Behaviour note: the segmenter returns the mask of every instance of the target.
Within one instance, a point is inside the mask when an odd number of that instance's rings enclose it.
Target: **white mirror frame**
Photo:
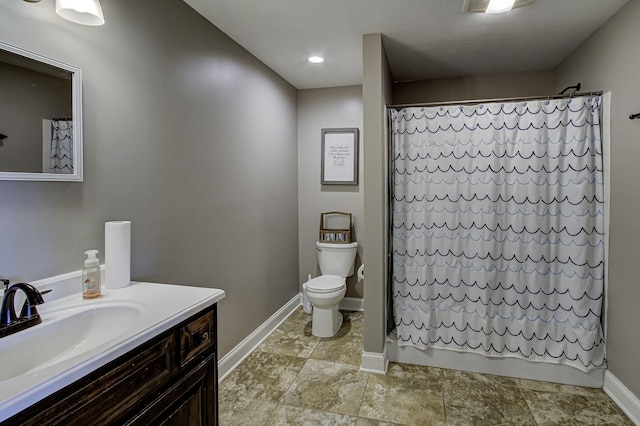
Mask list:
[[[11,45],[0,41],[0,49],[37,61],[68,71],[72,73],[72,102],[74,165],[74,173],[70,174],[38,173],[16,172],[0,172],[0,180],[27,181],[83,181],[83,154],[82,149],[83,145],[82,120],[82,72],[80,68],[34,53]]]

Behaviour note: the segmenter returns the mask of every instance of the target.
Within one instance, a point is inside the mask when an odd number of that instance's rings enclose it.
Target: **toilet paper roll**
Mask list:
[[[364,278],[364,264],[363,264],[358,268],[357,272],[357,276],[359,280],[363,280]]]
[[[105,287],[112,289],[121,288],[129,285],[130,281],[130,257],[131,235],[131,221],[112,221],[105,223]]]

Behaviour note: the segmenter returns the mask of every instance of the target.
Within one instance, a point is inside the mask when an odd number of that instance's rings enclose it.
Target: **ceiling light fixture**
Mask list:
[[[99,26],[104,24],[105,22],[101,6],[99,0],[56,0],[56,13],[61,17],[72,22],[83,25],[94,26]]]
[[[514,9],[531,4],[535,2],[535,0],[465,0],[464,7],[464,11],[470,13],[481,13],[496,14],[506,12],[512,9]]]
[[[515,0],[490,0],[489,4],[486,9],[484,13],[502,13],[510,11],[513,7]]]
[[[324,58],[319,56],[310,56],[308,59],[308,61],[315,64],[319,64],[324,62]]]

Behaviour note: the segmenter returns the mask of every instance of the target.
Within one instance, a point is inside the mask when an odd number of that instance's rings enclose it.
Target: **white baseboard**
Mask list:
[[[339,309],[349,311],[364,311],[364,298],[358,298],[346,297],[339,303]]]
[[[301,305],[301,294],[299,293],[288,302],[261,325],[228,353],[218,361],[218,366],[219,382],[221,381],[237,367],[243,360],[255,350],[257,346],[261,343],[289,316]]]
[[[636,425],[640,425],[640,399],[636,396],[617,379],[614,375],[607,371],[604,377],[604,384],[603,389],[618,406]]]
[[[363,351],[362,356],[362,361],[360,371],[369,373],[380,374],[386,374],[389,362],[389,361],[386,355],[386,344],[384,350],[383,348],[383,353],[379,353],[369,352]]]

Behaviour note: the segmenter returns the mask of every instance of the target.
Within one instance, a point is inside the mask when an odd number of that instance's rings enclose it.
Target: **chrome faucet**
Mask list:
[[[18,283],[10,286],[7,280],[2,280],[5,286],[4,294],[0,311],[0,338],[17,332],[36,325],[43,321],[36,309],[37,305],[44,303],[41,293],[32,285],[25,283]],[[20,290],[27,296],[21,311],[20,316],[16,315],[14,302],[15,294]]]

